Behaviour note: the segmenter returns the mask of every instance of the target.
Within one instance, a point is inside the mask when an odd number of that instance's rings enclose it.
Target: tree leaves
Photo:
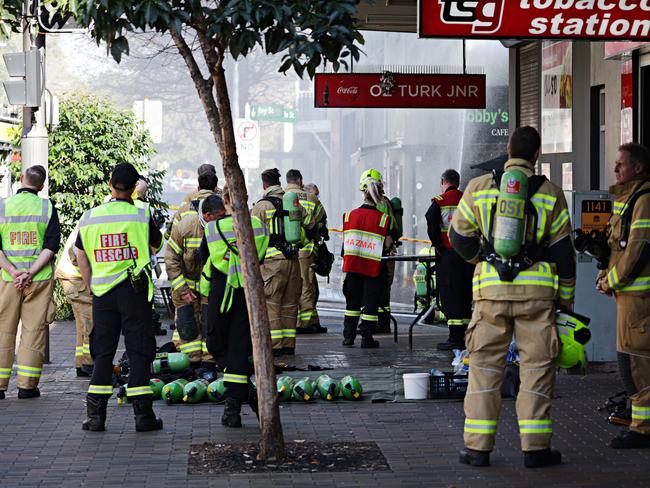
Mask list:
[[[226,47],[234,59],[248,55],[256,46],[260,46],[269,54],[285,52],[288,58],[284,60],[278,71],[285,72],[292,69],[301,77],[306,71],[309,77],[313,77],[321,63],[329,61],[334,67],[347,66],[347,62],[341,58],[350,57],[358,61],[363,38],[355,25],[358,0],[225,0],[218,2],[202,2],[198,0],[76,0],[68,5],[74,7],[74,13],[78,21],[87,26],[92,26],[92,35],[98,41],[107,41],[114,59],[119,62],[122,56],[129,53],[127,32],[153,30],[160,32],[182,32],[187,28],[206,33],[207,37]]]

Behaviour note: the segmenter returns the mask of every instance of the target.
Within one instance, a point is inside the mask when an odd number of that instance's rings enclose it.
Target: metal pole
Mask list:
[[[463,65],[463,74],[467,74],[466,55],[466,41],[464,38],[462,41],[462,45]]]

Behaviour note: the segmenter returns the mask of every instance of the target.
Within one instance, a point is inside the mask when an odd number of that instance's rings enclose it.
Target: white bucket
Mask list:
[[[430,373],[408,373],[403,375],[404,393],[404,399],[409,399],[418,400],[427,399],[428,395],[430,380]]]

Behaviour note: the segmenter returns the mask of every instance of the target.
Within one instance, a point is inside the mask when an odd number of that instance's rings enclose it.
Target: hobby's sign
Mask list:
[[[419,37],[506,38],[551,38],[634,40],[647,40],[650,35],[650,0],[419,0]]]
[[[317,74],[315,78],[315,107],[352,108],[485,108],[486,98],[486,84],[485,75],[425,74],[391,74],[390,88],[383,82],[381,73],[348,73],[344,74]]]

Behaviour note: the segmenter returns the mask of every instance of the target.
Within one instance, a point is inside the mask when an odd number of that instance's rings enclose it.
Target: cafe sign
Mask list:
[[[419,0],[419,22],[418,31],[420,37],[526,39],[530,38],[551,39],[628,40],[646,41],[650,35],[650,0]]]
[[[315,107],[334,108],[445,108],[484,109],[486,102],[486,75],[438,74],[410,74],[390,73],[388,83],[386,73],[345,73],[343,74],[317,74],[315,78]]]

